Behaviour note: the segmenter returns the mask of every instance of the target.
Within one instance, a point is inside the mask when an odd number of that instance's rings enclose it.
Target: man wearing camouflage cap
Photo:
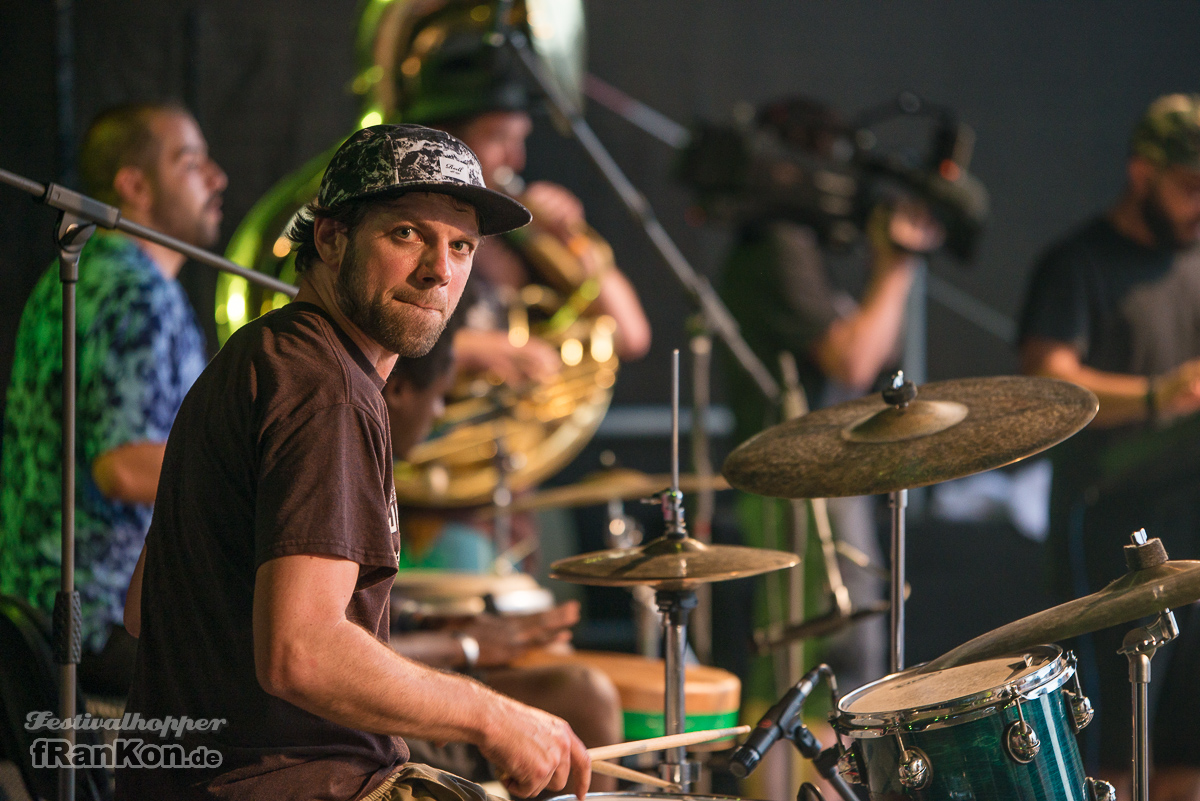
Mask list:
[[[1036,267],[1021,320],[1020,355],[1026,373],[1064,379],[1090,388],[1100,399],[1099,413],[1090,427],[1054,450],[1050,551],[1056,590],[1068,598],[1093,592],[1127,571],[1122,552],[1131,532],[1144,526],[1150,536],[1161,538],[1171,559],[1200,559],[1200,491],[1195,480],[1196,461],[1183,464],[1164,458],[1138,462],[1122,455],[1157,427],[1200,411],[1200,95],[1174,94],[1153,102],[1131,136],[1125,191],[1112,208],[1049,249]],[[1160,650],[1154,661],[1152,751],[1155,772],[1151,797],[1161,800],[1200,798],[1200,682],[1200,623],[1190,608],[1175,610],[1183,633],[1175,643]],[[1080,735],[1086,757],[1128,794],[1130,772],[1131,707],[1127,659],[1116,652],[1130,623],[1087,636],[1077,644],[1084,687],[1097,705],[1097,720]]]
[[[147,719],[204,721],[169,741],[204,759],[190,767],[117,766],[117,796],[126,799],[204,797],[239,799],[484,799],[482,788],[423,765],[406,765],[408,750],[400,736],[473,743],[499,769],[513,794],[528,796],[569,785],[581,798],[589,785],[590,765],[585,748],[563,720],[504,697],[467,677],[434,670],[400,656],[388,648],[388,597],[400,550],[388,418],[381,390],[398,356],[419,357],[434,345],[459,301],[481,238],[525,225],[530,215],[519,203],[485,188],[476,157],[448,134],[416,126],[374,126],[352,136],[330,162],[318,196],[290,230],[302,279],[297,301],[236,331],[189,391],[168,440],[154,516],[126,604],[126,627],[141,640],[127,711]],[[135,727],[122,733],[126,741],[156,739]]]

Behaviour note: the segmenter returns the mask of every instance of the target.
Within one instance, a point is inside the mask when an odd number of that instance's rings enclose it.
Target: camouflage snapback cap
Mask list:
[[[1181,166],[1200,170],[1200,94],[1171,94],[1159,98],[1153,102],[1135,128],[1130,143],[1130,152],[1160,166]]]
[[[417,125],[377,125],[359,130],[339,148],[326,170],[317,197],[318,206],[333,209],[349,201],[420,191],[448,194],[470,203],[477,210],[481,234],[488,235],[503,233],[528,224],[532,215],[523,205],[504,194],[486,188],[478,159],[464,143],[447,133]]]

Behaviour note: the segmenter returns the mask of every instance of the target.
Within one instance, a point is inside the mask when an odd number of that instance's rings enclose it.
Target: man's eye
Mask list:
[[[468,254],[473,252],[474,248],[473,244],[467,241],[458,241],[452,245],[458,252]]]
[[[398,238],[405,239],[411,238],[414,233],[414,229],[410,227],[402,227],[395,229],[394,233]]]

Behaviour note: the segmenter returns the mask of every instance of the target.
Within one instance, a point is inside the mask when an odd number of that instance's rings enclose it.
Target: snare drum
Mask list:
[[[513,666],[528,667],[556,664],[583,664],[605,673],[613,682],[619,693],[623,715],[625,740],[634,740],[662,736],[665,732],[664,714],[665,678],[664,661],[629,654],[585,651],[566,652],[532,651],[517,660]],[[685,732],[736,726],[740,699],[740,681],[733,673],[714,667],[690,665],[685,670]],[[688,747],[694,750],[714,750],[727,747],[729,740]]]
[[[1075,735],[1090,719],[1090,706],[1079,691],[1072,657],[1050,644],[1012,655],[926,673],[915,667],[859,688],[841,699],[832,720],[835,729],[853,741],[839,763],[839,770],[849,782],[868,785],[871,798],[877,801],[908,798],[919,800],[1093,801],[1104,798],[1111,786],[1085,777]]]

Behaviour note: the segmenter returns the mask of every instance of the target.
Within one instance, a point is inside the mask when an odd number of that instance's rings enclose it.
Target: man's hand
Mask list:
[[[1173,370],[1152,380],[1152,389],[1158,414],[1162,418],[1176,417],[1200,411],[1200,358],[1183,363]]]
[[[574,238],[583,234],[586,225],[582,203],[570,192],[562,186],[548,182],[541,181],[530,184],[519,199],[532,213],[535,225],[569,245]]]
[[[542,340],[532,337],[525,345],[518,347],[511,344],[506,331],[487,331],[464,328],[455,333],[454,346],[457,360],[461,370],[468,373],[492,371],[506,384],[512,387],[520,387],[530,383],[544,383],[555,377],[561,368],[561,360],[556,349]]]
[[[591,761],[582,742],[562,719],[506,698],[509,702],[506,707],[487,710],[495,713],[495,724],[488,726],[483,742],[477,744],[481,752],[497,769],[502,782],[514,797],[530,798],[547,789],[556,791],[565,788],[570,780],[569,790],[582,800],[591,781]]]
[[[873,211],[867,225],[868,238],[875,257],[874,262],[877,269],[891,268],[908,260],[913,254],[927,253],[940,247],[945,239],[945,231],[933,216],[926,205],[913,199],[902,198],[891,208],[880,206]]]
[[[473,637],[478,643],[480,650],[478,667],[495,667],[507,665],[532,649],[570,641],[569,628],[579,620],[579,606],[577,601],[570,601],[545,612],[532,614],[507,616],[483,615],[455,630]]]

